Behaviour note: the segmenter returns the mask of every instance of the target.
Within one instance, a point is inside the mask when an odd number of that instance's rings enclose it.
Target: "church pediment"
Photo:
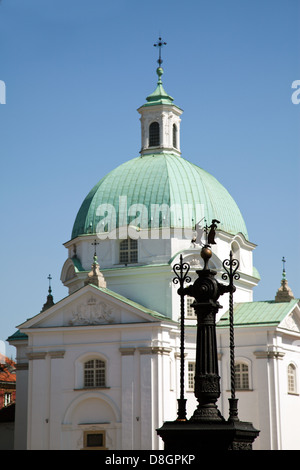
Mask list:
[[[138,304],[129,300],[122,296],[104,288],[98,288],[92,285],[87,285],[59,302],[52,307],[30,319],[18,327],[21,329],[61,327],[71,327],[101,325],[108,325],[128,323],[152,322],[165,319],[165,317],[156,312],[153,312]]]
[[[67,324],[71,326],[82,325],[112,324],[113,323],[120,322],[120,314],[119,309],[101,299],[97,298],[97,296],[90,295],[83,298],[81,302],[76,303],[73,307],[71,312],[66,316],[70,316],[70,320],[67,320]]]
[[[300,316],[299,307],[296,307],[290,314],[286,316],[279,326],[284,329],[285,329],[298,333],[300,333]]]

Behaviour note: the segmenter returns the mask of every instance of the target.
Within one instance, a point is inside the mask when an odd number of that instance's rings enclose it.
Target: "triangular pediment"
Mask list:
[[[98,288],[92,285],[87,285],[59,302],[52,307],[19,325],[19,329],[38,328],[65,327],[71,327],[101,325],[108,325],[130,323],[153,322],[163,320],[168,320],[165,316],[156,312],[150,310],[106,288]]]
[[[281,328],[292,331],[298,333],[300,333],[300,311],[299,304],[296,304],[296,305],[293,309],[281,322],[279,326]]]

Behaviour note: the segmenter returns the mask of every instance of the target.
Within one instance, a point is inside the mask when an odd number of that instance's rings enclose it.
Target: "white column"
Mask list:
[[[29,354],[30,366],[29,364],[30,374],[30,381],[29,398],[30,396],[28,415],[28,444],[27,446],[28,450],[45,450],[45,442],[47,442],[47,425],[46,421],[47,417],[48,386],[47,379],[47,369],[46,352],[40,352],[38,353],[33,353]]]
[[[62,397],[63,358],[64,356],[64,351],[53,351],[49,353],[51,362],[50,365],[50,382],[49,387],[50,391],[49,402],[49,415],[48,419],[49,435],[49,450],[61,450],[61,433],[62,415],[61,411]]]
[[[121,370],[122,376],[122,387],[121,391],[122,397],[122,450],[130,450],[134,449],[134,433],[135,419],[134,401],[135,397],[134,390],[134,356],[135,348],[119,348],[122,356]]]
[[[141,450],[152,450],[152,435],[154,423],[153,422],[153,402],[152,391],[153,373],[152,368],[153,362],[152,351],[152,347],[147,347],[143,348],[138,348],[140,353],[140,428]]]

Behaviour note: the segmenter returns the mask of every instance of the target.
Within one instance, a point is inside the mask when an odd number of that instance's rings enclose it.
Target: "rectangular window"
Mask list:
[[[84,386],[87,387],[104,387],[105,385],[105,362],[97,359],[93,360],[91,360],[86,362],[84,365]]]
[[[296,393],[296,369],[294,365],[293,364],[289,364],[288,369],[288,393]]]
[[[121,264],[136,263],[138,262],[138,244],[137,240],[131,239],[125,239],[127,240],[123,240],[120,244],[120,253],[119,259]]]
[[[84,449],[87,450],[104,450],[106,449],[105,444],[105,431],[85,431],[84,434]]]
[[[191,297],[187,296],[186,299],[186,317],[195,319],[196,317],[194,308],[190,305],[194,302],[195,299]]]
[[[12,394],[8,392],[4,394],[4,406],[8,406],[11,402],[12,398]]]
[[[249,389],[249,372],[248,365],[243,363],[238,363],[236,364],[235,365],[235,385],[237,389],[244,390]]]
[[[195,368],[195,362],[188,362],[188,390],[194,390],[194,386]]]

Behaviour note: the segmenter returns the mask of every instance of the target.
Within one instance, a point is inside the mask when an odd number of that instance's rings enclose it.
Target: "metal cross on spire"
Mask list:
[[[159,49],[159,58],[157,62],[158,62],[159,66],[161,66],[162,62],[163,62],[161,58],[161,50],[163,46],[167,44],[165,41],[164,43],[161,37],[159,37],[158,40],[158,42],[154,44],[154,47],[158,47]]]
[[[96,251],[96,246],[99,245],[99,242],[96,241],[96,238],[93,243],[90,244],[93,246],[95,246],[94,257],[96,257],[97,256]]]
[[[50,274],[49,274],[47,278],[49,281],[49,288],[48,291],[50,295],[52,291],[51,286],[51,282],[52,278]]]
[[[283,268],[283,278],[285,278],[285,265],[286,261],[284,257],[282,258]]]

